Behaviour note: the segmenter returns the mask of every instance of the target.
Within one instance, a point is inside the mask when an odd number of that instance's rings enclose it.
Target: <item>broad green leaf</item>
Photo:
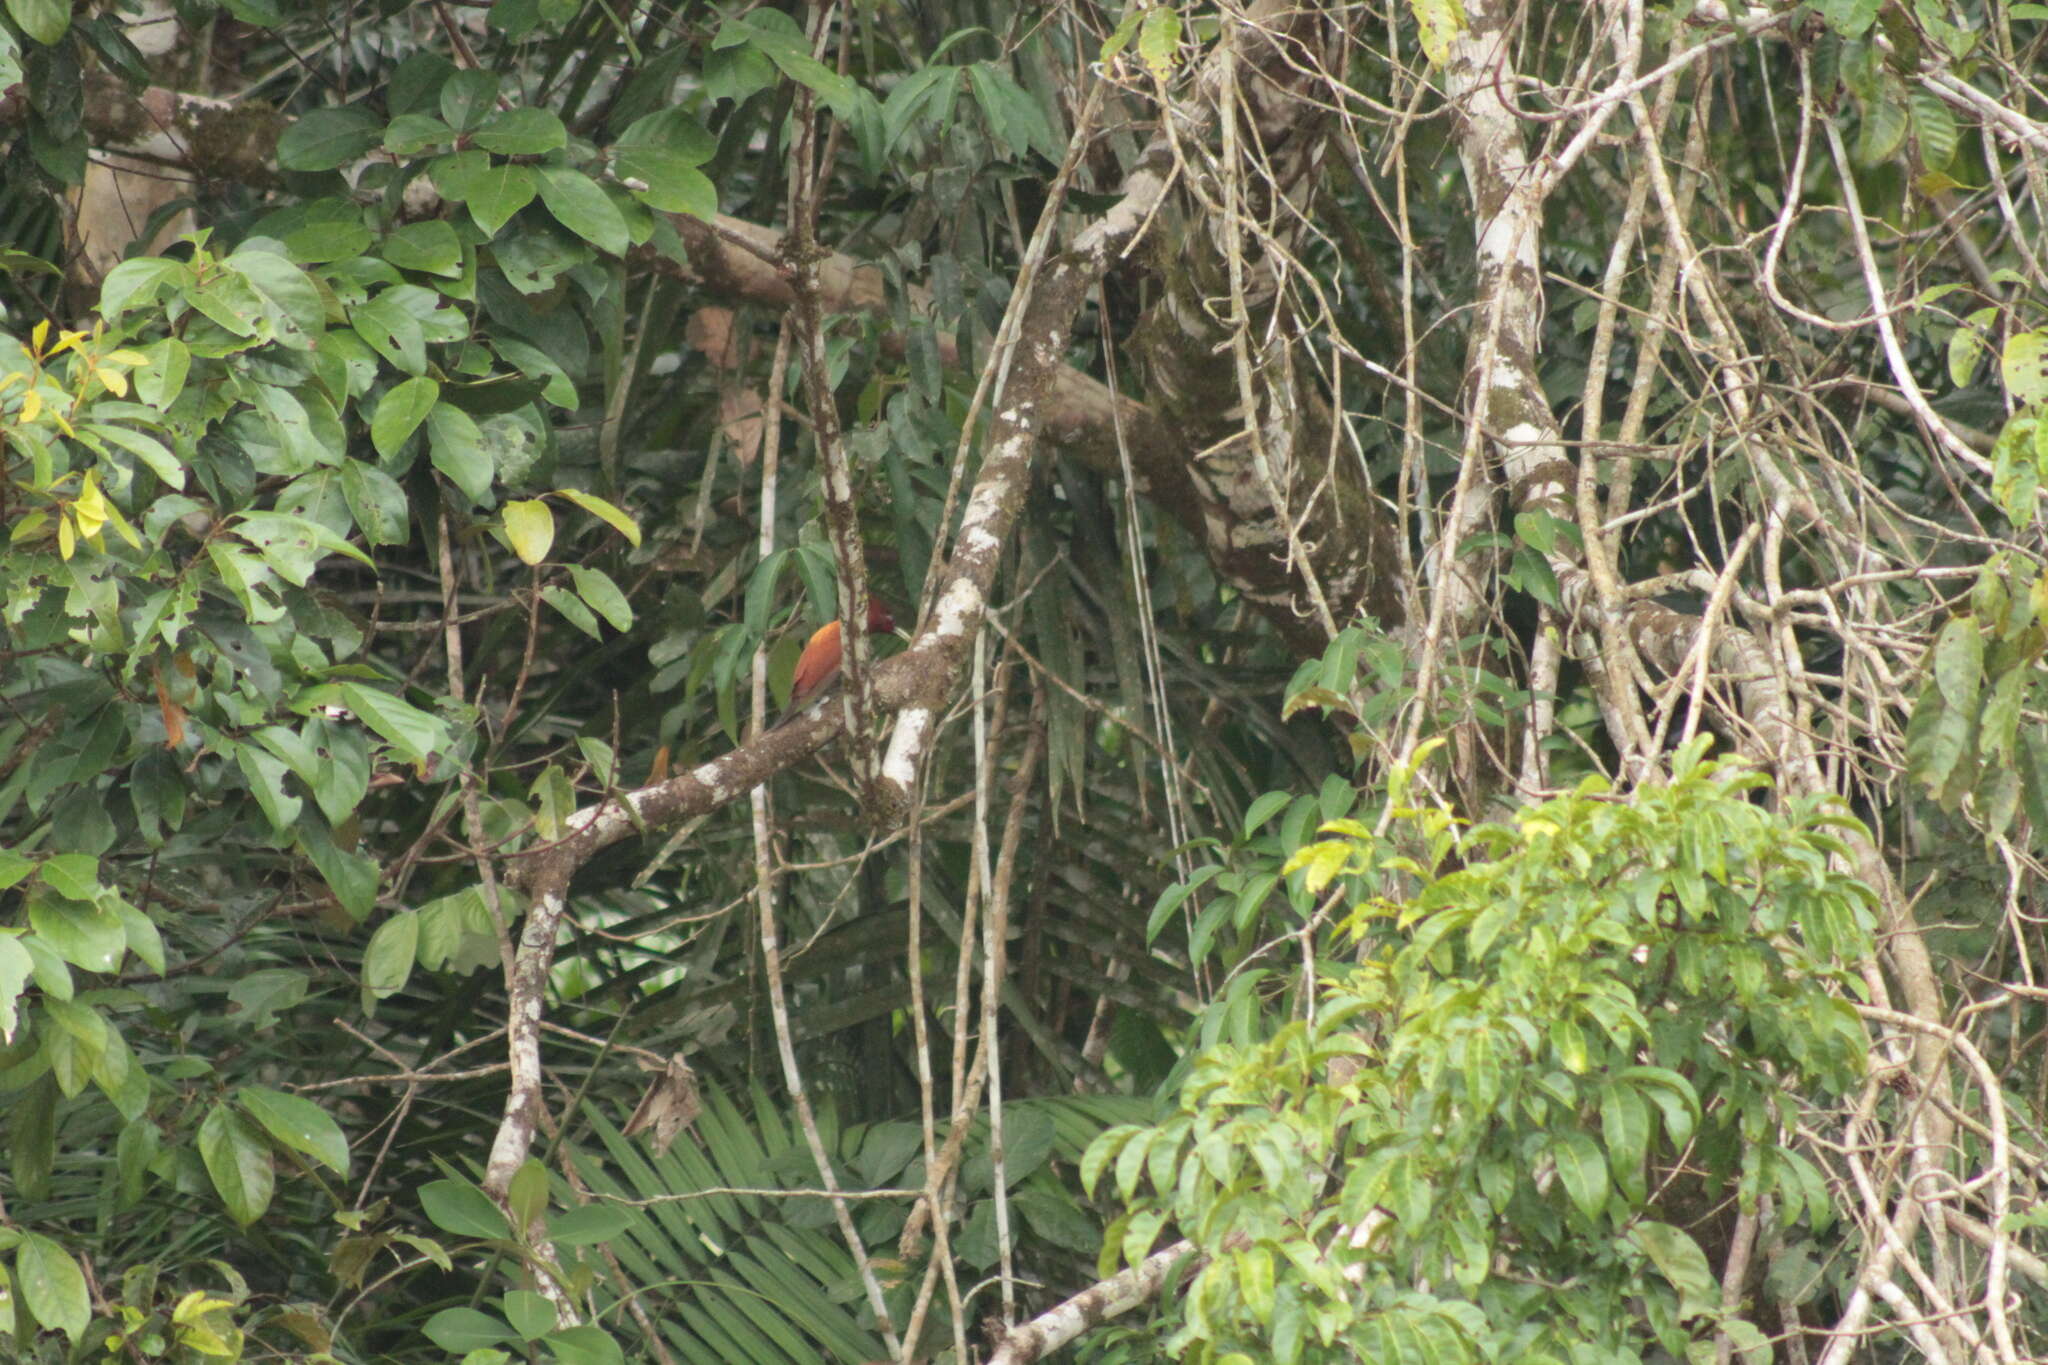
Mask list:
[[[65,961],[84,970],[106,973],[117,970],[127,946],[127,934],[118,914],[93,902],[70,899],[60,901],[38,896],[30,901],[28,918],[38,941]]]
[[[1170,79],[1174,71],[1182,32],[1182,24],[1178,12],[1170,6],[1147,7],[1137,37],[1136,50],[1141,61],[1154,78],[1163,81]]]
[[[420,376],[400,382],[386,392],[378,402],[370,427],[372,442],[379,454],[388,458],[395,453],[435,408],[440,396],[440,384],[432,377]]]
[[[1714,1312],[1719,1303],[1719,1290],[1706,1257],[1696,1242],[1681,1229],[1656,1221],[1644,1220],[1629,1231],[1628,1238],[1648,1256],[1660,1273],[1680,1294],[1680,1317],[1685,1318]]]
[[[539,155],[565,146],[567,134],[560,118],[550,110],[533,107],[519,107],[493,114],[472,136],[471,141],[477,146],[501,155]]]
[[[595,182],[580,172],[564,167],[541,167],[537,169],[539,195],[551,214],[565,227],[600,250],[613,255],[622,254],[631,245],[626,222],[618,208]]]
[[[515,1173],[507,1191],[507,1206],[516,1226],[524,1228],[545,1215],[549,1198],[549,1180],[546,1166],[537,1158],[529,1157]]]
[[[440,402],[432,409],[427,419],[432,462],[435,468],[448,477],[474,504],[488,504],[495,471],[492,459],[484,448],[476,422],[468,414],[446,402]]]
[[[384,125],[366,109],[352,106],[314,109],[298,119],[278,139],[276,154],[280,169],[295,171],[326,171],[336,169],[367,154],[380,143]]]
[[[1951,334],[1948,345],[1948,365],[1951,382],[1958,388],[1965,387],[1970,383],[1980,358],[1989,342],[1989,329],[1999,310],[1996,304],[1972,311]]]
[[[1984,641],[1982,631],[1973,615],[1951,618],[1937,637],[1932,653],[1932,671],[1944,699],[1952,708],[1967,709],[1978,706],[1984,658]]]
[[[1895,156],[1903,144],[1910,125],[1909,110],[1894,82],[1887,80],[1879,97],[1863,108],[1856,153],[1857,162],[1865,167],[1875,166]]]
[[[341,486],[349,511],[367,543],[373,546],[404,544],[408,538],[409,502],[402,486],[387,473],[361,460],[348,460],[341,467]]]
[[[13,1042],[18,1025],[17,1003],[33,971],[33,959],[14,934],[0,934],[0,1044]]]
[[[628,600],[609,577],[599,569],[572,563],[570,570],[579,597],[602,616],[616,629],[623,631],[631,629],[633,613]]]
[[[22,1305],[34,1321],[46,1329],[61,1331],[76,1344],[91,1322],[91,1307],[85,1277],[78,1264],[56,1240],[36,1231],[24,1229],[15,1252],[14,1275],[22,1297]]]
[[[684,213],[708,220],[716,216],[718,205],[717,188],[710,179],[679,153],[654,145],[622,145],[615,150],[614,168],[622,183],[645,203],[662,211]]]
[[[312,1157],[338,1174],[346,1176],[349,1164],[348,1144],[338,1124],[317,1104],[307,1099],[258,1085],[248,1085],[241,1089],[237,1097],[243,1109],[275,1139],[287,1148]]]
[[[2014,335],[2007,342],[2001,357],[2001,376],[2007,390],[2018,403],[2027,404],[2048,403],[2048,331],[2031,331]]]
[[[554,1330],[560,1325],[556,1310],[543,1295],[531,1290],[512,1290],[505,1295],[504,1304],[506,1315],[513,1328],[523,1340],[534,1341]]]
[[[78,430],[134,454],[163,482],[174,489],[183,489],[185,480],[185,469],[179,459],[169,448],[152,436],[123,427],[100,423],[80,423]]]
[[[582,1324],[551,1333],[542,1339],[551,1351],[557,1365],[624,1365],[623,1353],[613,1338],[600,1327],[589,1324]]]
[[[501,163],[469,173],[463,183],[468,210],[479,227],[494,238],[509,220],[537,196],[538,186],[533,169],[525,165]]]
[[[542,589],[542,597],[573,625],[593,639],[601,639],[602,635],[596,617],[580,598],[558,586],[550,585]]]
[[[409,375],[422,375],[426,367],[425,336],[421,321],[404,307],[393,289],[388,289],[351,311],[350,320],[358,336],[396,368]]]
[[[449,223],[436,219],[405,225],[388,234],[383,245],[384,258],[398,268],[449,277],[459,276],[462,272],[462,251],[454,229]]]
[[[274,1194],[275,1176],[270,1151],[248,1122],[224,1103],[213,1106],[197,1132],[197,1146],[206,1168],[231,1217],[246,1227],[266,1211]]]
[[[439,110],[444,121],[457,132],[468,132],[479,127],[491,112],[500,87],[500,78],[493,72],[473,68],[458,70],[447,76],[440,89]]]
[[[1550,1149],[1557,1163],[1558,1176],[1571,1200],[1588,1219],[1596,1218],[1605,1207],[1609,1193],[1607,1163],[1597,1144],[1583,1133],[1569,1132],[1556,1136]]]
[[[633,1225],[636,1216],[628,1210],[613,1204],[593,1203],[572,1208],[552,1216],[549,1225],[549,1238],[558,1245],[579,1246],[605,1243],[620,1235]]]
[[[64,36],[70,26],[71,8],[70,0],[7,0],[7,11],[25,35],[43,46],[54,46]],[[75,1340],[78,1333],[70,1332]]]
[[[363,987],[375,997],[387,997],[404,988],[416,963],[420,928],[417,912],[406,910],[394,913],[373,935],[365,951],[363,970]]]
[[[1914,134],[1918,145],[1920,163],[1923,169],[1932,172],[1946,171],[1953,162],[1957,147],[1959,132],[1955,116],[1949,105],[1930,89],[1917,85],[1910,93],[1910,107]]]
[[[71,853],[54,856],[42,862],[37,869],[42,882],[60,895],[76,901],[92,901],[100,890],[98,858],[89,854]]]
[[[425,1184],[419,1192],[422,1206],[433,1225],[460,1236],[499,1240],[508,1239],[510,1231],[502,1210],[483,1191],[467,1181],[445,1179]]]
[[[501,1342],[518,1340],[517,1335],[501,1320],[469,1307],[450,1307],[434,1314],[423,1326],[424,1335],[437,1346],[452,1353],[474,1351]]]
[[[393,118],[383,133],[383,145],[389,151],[402,156],[410,156],[428,148],[447,144],[453,140],[454,134],[445,122],[436,116],[420,113],[405,113]]]

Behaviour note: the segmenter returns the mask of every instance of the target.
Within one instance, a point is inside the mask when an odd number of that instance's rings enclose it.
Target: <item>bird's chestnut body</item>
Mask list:
[[[842,622],[835,618],[819,628],[811,635],[799,657],[793,674],[791,691],[785,719],[824,695],[839,678],[843,662]],[[866,626],[869,633],[885,633],[894,629],[895,624],[892,613],[879,599],[870,598],[867,609]]]

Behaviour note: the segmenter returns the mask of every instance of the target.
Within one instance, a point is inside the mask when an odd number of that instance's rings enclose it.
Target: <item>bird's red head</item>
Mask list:
[[[890,610],[880,598],[871,596],[868,602],[866,623],[869,633],[885,633],[895,630],[895,620]]]

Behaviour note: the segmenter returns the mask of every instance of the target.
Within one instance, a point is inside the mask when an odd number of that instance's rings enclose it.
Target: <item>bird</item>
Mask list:
[[[778,725],[787,721],[827,693],[839,677],[844,656],[841,621],[835,618],[817,629],[809,638],[800,654],[793,674],[790,698]],[[871,634],[893,632],[895,623],[892,613],[880,599],[870,598],[867,605],[866,629]]]

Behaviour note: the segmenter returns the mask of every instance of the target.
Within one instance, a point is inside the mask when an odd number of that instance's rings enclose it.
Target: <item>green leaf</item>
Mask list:
[[[529,1157],[515,1173],[507,1192],[507,1206],[516,1225],[524,1228],[545,1215],[549,1197],[549,1185],[547,1167],[538,1158]]]
[[[56,1027],[44,1030],[43,1049],[62,1093],[69,1099],[80,1093],[99,1069],[110,1047],[109,1028],[103,1016],[93,1006],[77,1001],[51,998],[43,1001],[44,1020]]]
[[[1607,1165],[1598,1145],[1584,1133],[1571,1132],[1556,1136],[1551,1145],[1559,1177],[1572,1201],[1588,1219],[1596,1218],[1605,1206],[1609,1192]]]
[[[346,1176],[349,1165],[348,1143],[339,1126],[318,1104],[304,1098],[257,1085],[247,1085],[239,1091],[238,1100],[244,1110],[284,1147],[311,1157],[340,1175]]]
[[[37,896],[29,904],[29,921],[39,942],[71,965],[93,972],[112,972],[118,968],[127,945],[127,934],[118,914],[90,901],[57,901]]]
[[[10,1040],[15,1037],[18,1024],[17,1003],[33,971],[33,958],[13,934],[0,934],[0,1039]]]
[[[564,167],[542,167],[538,169],[540,197],[551,214],[565,227],[600,250],[612,255],[624,254],[631,242],[624,216],[596,182],[580,172]]]
[[[1649,1111],[1641,1095],[1630,1085],[1611,1082],[1601,1094],[1602,1136],[1615,1182],[1634,1200],[1645,1196],[1643,1169],[1648,1153],[1650,1126]]]
[[[550,1218],[549,1239],[561,1246],[593,1245],[608,1242],[627,1231],[635,1223],[635,1215],[625,1208],[605,1203],[594,1203],[571,1208]]]
[[[1953,162],[1959,138],[1958,126],[1953,112],[1945,101],[1928,88],[1916,86],[1911,92],[1909,101],[1913,127],[1922,168],[1932,172],[1945,171]]]
[[[42,882],[60,895],[76,901],[92,901],[100,891],[98,858],[90,854],[73,853],[57,855],[46,860],[37,868]]]
[[[1891,82],[1887,81],[1880,97],[1863,109],[1856,154],[1857,163],[1867,167],[1875,166],[1895,156],[1903,144],[1909,127],[1909,108],[1899,100]]]
[[[361,551],[314,519],[283,512],[251,511],[239,514],[230,529],[261,551],[265,561],[280,575],[295,586],[306,586],[320,560],[329,554],[342,554],[367,566],[371,563]]]
[[[332,170],[362,157],[381,143],[384,125],[367,109],[351,106],[314,109],[295,121],[278,139],[276,155],[279,168],[292,171],[315,172]]]
[[[1450,43],[1467,27],[1460,0],[1411,0],[1411,6],[1418,22],[1420,44],[1425,55],[1432,64],[1442,66],[1448,59]]]
[[[231,1217],[245,1227],[266,1212],[274,1193],[275,1174],[269,1149],[244,1118],[223,1103],[213,1106],[198,1130],[197,1145],[206,1168]]]
[[[1691,1237],[1681,1229],[1656,1221],[1644,1220],[1633,1227],[1626,1236],[1656,1265],[1659,1272],[1680,1294],[1680,1318],[1712,1313],[1718,1308],[1720,1295],[1705,1254]]]
[[[45,46],[54,46],[64,35],[70,26],[71,12],[71,0],[7,0],[8,13],[25,34],[36,42]]]
[[[1973,615],[1951,618],[1939,633],[1933,648],[1932,672],[1944,699],[1950,706],[1961,709],[1974,708],[1978,703],[1984,659],[1984,636]]]
[[[447,77],[440,90],[439,109],[443,120],[457,132],[468,132],[478,127],[491,111],[499,91],[500,79],[494,72],[470,68],[456,71]]]
[[[498,1240],[509,1239],[510,1230],[502,1211],[483,1191],[467,1181],[445,1179],[425,1184],[420,1191],[422,1207],[433,1224],[445,1231],[461,1236]]]
[[[1999,311],[1995,304],[1971,312],[1951,335],[1948,344],[1948,365],[1951,381],[1957,388],[1968,387],[1979,360],[1988,343],[1990,326]]]
[[[383,245],[383,257],[396,267],[447,277],[459,277],[462,273],[462,251],[453,227],[444,220],[429,220],[400,227],[387,236]]]
[[[2048,331],[2031,331],[2014,335],[2007,342],[2001,358],[2001,374],[2006,389],[2018,403],[2033,404],[2048,401]]]
[[[1853,39],[1862,37],[1875,21],[1883,0],[1823,0],[1819,7],[1827,25],[1844,38]]]
[[[624,185],[644,202],[661,211],[684,213],[707,220],[716,216],[718,205],[717,190],[712,181],[679,153],[655,145],[622,145],[615,150],[614,169]]]
[[[521,107],[495,113],[472,135],[471,140],[476,146],[501,155],[539,155],[565,146],[567,139],[566,129],[558,116],[549,110],[535,107]]]
[[[624,595],[607,575],[598,569],[572,563],[570,570],[579,597],[608,621],[616,630],[625,631],[631,628],[633,617],[632,608]]]
[[[440,384],[432,377],[420,376],[399,383],[386,392],[379,401],[371,422],[372,442],[380,456],[391,458],[433,410],[439,400]]]
[[[378,998],[387,997],[403,989],[417,960],[420,926],[418,913],[407,910],[394,913],[373,935],[364,955],[363,988]]]
[[[162,482],[175,489],[183,489],[186,470],[175,454],[155,438],[126,428],[102,423],[79,423],[79,430],[135,454]]]
[[[554,492],[617,529],[636,549],[641,543],[641,533],[636,521],[611,503],[600,497],[572,488],[560,488]]]
[[[551,585],[542,589],[542,597],[573,625],[593,639],[601,639],[602,635],[596,617],[579,598],[558,586]]]
[[[359,337],[396,368],[407,374],[420,376],[426,368],[425,337],[421,321],[404,308],[394,289],[387,289],[375,298],[354,308],[350,314],[351,323]]]
[[[481,434],[474,419],[451,403],[441,402],[434,407],[427,418],[432,464],[475,503],[487,506],[495,473],[493,461],[482,445]]]
[[[498,1342],[518,1340],[517,1335],[501,1320],[469,1307],[452,1307],[436,1313],[425,1324],[423,1330],[427,1338],[442,1349],[451,1352],[467,1352],[490,1346]]]
[[[373,546],[404,544],[409,538],[409,503],[402,486],[385,472],[361,460],[348,460],[341,466],[341,484],[346,503],[366,542]]]
[[[85,1278],[77,1262],[54,1239],[37,1232],[24,1229],[15,1254],[14,1274],[22,1295],[22,1304],[36,1323],[47,1329],[61,1330],[75,1344],[91,1322],[91,1308]]]
[[[523,165],[502,163],[469,175],[464,182],[468,210],[478,226],[494,238],[507,222],[537,196],[538,185],[532,169]]]
[[[394,118],[384,131],[383,144],[386,150],[401,156],[411,156],[430,147],[440,146],[454,141],[454,134],[444,121],[433,115],[414,112],[401,114]]]
[[[521,560],[530,565],[537,565],[545,559],[552,544],[555,532],[553,516],[543,500],[511,500],[503,507],[503,520],[506,537]]]
[[[554,1330],[560,1325],[556,1310],[544,1296],[534,1291],[512,1290],[505,1295],[504,1304],[506,1316],[519,1336],[526,1341],[534,1341]]]
[[[180,262],[160,257],[140,257],[118,263],[108,273],[100,289],[99,312],[110,322],[116,322],[129,308],[146,308],[155,305],[166,289],[181,291],[194,283],[190,268]]]
[[[552,1333],[542,1339],[552,1352],[556,1365],[623,1365],[624,1358],[620,1348],[610,1335],[601,1328],[590,1324],[581,1324]]]
[[[1138,35],[1136,49],[1141,61],[1155,78],[1164,81],[1172,76],[1182,33],[1182,25],[1179,14],[1169,6],[1147,7]]]
[[[239,978],[228,988],[227,997],[236,1007],[236,1024],[252,1031],[273,1027],[280,1011],[290,1010],[304,1001],[308,990],[308,974],[298,970],[274,968],[255,971]]]

